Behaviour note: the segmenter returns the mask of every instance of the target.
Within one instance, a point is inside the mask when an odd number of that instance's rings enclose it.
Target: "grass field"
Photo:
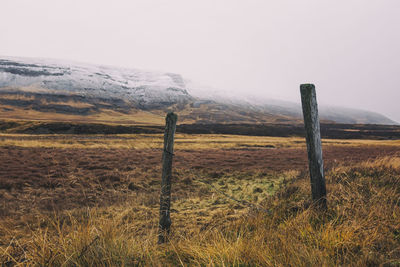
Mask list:
[[[304,139],[298,138],[259,137],[227,135],[176,135],[171,214],[173,223],[170,244],[156,245],[161,172],[162,134],[116,135],[32,135],[0,134],[0,262],[6,266],[20,265],[49,266],[189,266],[327,266],[342,265],[355,266],[400,266],[400,141],[354,140],[323,140],[328,194],[328,210],[322,214],[315,211],[310,200],[310,188]]]

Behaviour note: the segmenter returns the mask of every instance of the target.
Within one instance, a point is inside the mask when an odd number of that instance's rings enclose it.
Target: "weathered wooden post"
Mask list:
[[[304,121],[306,136],[310,176],[311,180],[312,198],[321,208],[326,209],[327,205],[326,194],[326,189],[322,153],[320,126],[316,96],[315,86],[312,84],[302,84],[300,87],[302,106]]]
[[[166,123],[164,137],[164,147],[162,159],[162,181],[161,185],[160,208],[159,231],[158,240],[158,244],[163,243],[167,240],[171,225],[170,210],[171,186],[172,167],[173,155],[174,138],[176,127],[177,119],[177,115],[171,112],[166,115]]]

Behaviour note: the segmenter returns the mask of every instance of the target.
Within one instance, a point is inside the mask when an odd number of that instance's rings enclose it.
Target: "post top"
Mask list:
[[[316,94],[315,93],[315,85],[313,84],[301,84],[300,87],[300,91],[302,95]]]
[[[177,121],[177,114],[176,114],[173,112],[168,112],[166,116],[166,120],[168,120],[168,119],[173,121]]]
[[[300,86],[301,90],[303,88],[315,88],[315,85],[310,83],[311,84],[306,83],[308,84],[301,84]]]

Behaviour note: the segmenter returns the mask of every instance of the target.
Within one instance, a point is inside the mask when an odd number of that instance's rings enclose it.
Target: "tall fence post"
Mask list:
[[[164,137],[164,147],[162,159],[162,181],[161,185],[160,206],[159,232],[158,237],[158,242],[159,244],[163,243],[167,241],[170,230],[171,223],[170,212],[171,186],[172,166],[174,146],[174,138],[176,127],[177,119],[177,115],[171,112],[166,115],[166,123]]]
[[[327,207],[326,190],[322,152],[320,126],[316,96],[315,86],[312,84],[302,84],[300,87],[302,106],[304,121],[306,136],[307,147],[312,194],[313,201],[317,202],[318,206],[324,209]]]

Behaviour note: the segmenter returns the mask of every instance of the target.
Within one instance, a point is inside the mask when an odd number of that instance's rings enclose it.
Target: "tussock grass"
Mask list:
[[[206,223],[196,224],[198,217],[185,213],[176,206],[177,210],[172,213],[174,223],[170,243],[163,245],[156,245],[157,221],[157,205],[142,205],[139,201],[116,206],[78,210],[64,214],[42,216],[25,236],[14,236],[0,245],[0,260],[4,264],[47,266],[240,266],[334,266],[338,265],[353,266],[400,266],[400,157],[387,157],[350,166],[337,166],[327,172],[328,210],[324,212],[316,210],[310,200],[310,192],[309,178],[306,174],[292,173],[286,174],[288,179],[284,179],[282,188],[275,194],[264,199],[255,207],[250,208],[235,216],[230,216],[234,210],[228,207],[220,209],[207,219]],[[198,194],[197,199],[203,196]]]

